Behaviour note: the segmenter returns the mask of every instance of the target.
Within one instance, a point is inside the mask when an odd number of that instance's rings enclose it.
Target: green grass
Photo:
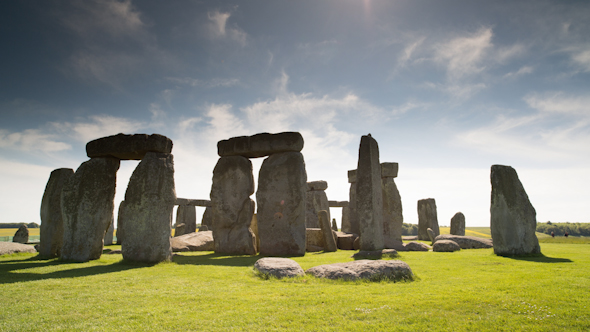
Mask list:
[[[14,235],[18,229],[19,228],[0,228],[0,236],[14,236]],[[40,234],[40,228],[29,228],[29,236],[39,236]]]
[[[455,253],[403,252],[399,258],[409,264],[417,278],[412,282],[351,282],[322,280],[307,276],[291,280],[264,280],[254,275],[252,266],[259,257],[218,255],[210,252],[184,253],[175,257],[174,262],[152,265],[125,263],[120,255],[103,255],[100,260],[83,263],[69,263],[56,260],[40,260],[33,254],[22,254],[0,257],[0,331],[135,331],[139,330],[150,331],[253,331],[291,330],[302,331],[371,331],[384,330],[409,331],[590,331],[590,319],[587,314],[590,304],[590,245],[541,243],[544,256],[512,258],[494,256],[492,249],[464,250]],[[334,253],[311,253],[294,259],[305,269],[322,264],[350,261],[353,251],[339,251]]]

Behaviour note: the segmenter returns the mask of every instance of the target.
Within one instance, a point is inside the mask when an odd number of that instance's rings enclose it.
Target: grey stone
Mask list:
[[[435,200],[432,197],[427,199],[423,199],[418,201],[417,207],[418,213],[418,240],[430,240],[428,235],[427,228],[431,228],[434,232],[436,236],[440,235],[439,227],[437,217],[437,212]]]
[[[13,242],[0,242],[0,256],[5,255],[17,253],[35,253],[37,252],[33,246],[25,244]]]
[[[186,234],[196,232],[196,222],[197,218],[196,217],[196,210],[195,206],[189,205],[179,205],[177,208],[176,223],[183,223],[185,226],[183,235]],[[175,236],[177,236],[176,234],[175,232]]]
[[[402,241],[391,241],[386,244],[386,249],[394,249],[398,251],[408,251]]]
[[[124,222],[121,226],[124,230],[125,237],[121,247],[124,260],[150,263],[154,263],[171,260],[172,252],[170,241],[171,237],[172,215],[176,196],[175,192],[173,156],[171,154],[147,152],[132,174],[125,195],[125,203],[122,211]]]
[[[250,195],[254,193],[254,182],[251,163],[249,159],[239,156],[220,157],[214,169],[212,185],[210,194],[212,205],[213,228],[212,228],[216,253],[247,255],[256,255],[256,241],[255,236],[250,227],[255,208],[254,201],[250,199]]]
[[[461,250],[461,247],[455,242],[451,240],[438,240],[433,244],[432,248],[434,252],[452,252]]]
[[[208,231],[209,231],[208,226],[206,225],[201,225],[198,230],[199,232]]]
[[[125,221],[124,218],[125,218],[124,211],[125,201],[121,201],[121,202],[118,209],[117,220],[117,226],[116,233],[117,243],[118,245],[122,245],[125,236],[124,233],[124,229],[123,225]]]
[[[515,255],[538,254],[541,252],[537,237],[535,233],[536,229],[536,213],[515,170],[511,166],[496,165],[491,166],[491,183],[492,187],[491,196],[491,206],[490,210],[491,214],[491,233],[493,241],[495,254],[500,255]]]
[[[457,212],[451,219],[451,221],[450,234],[454,235],[465,236],[465,217],[463,213],[459,212]]]
[[[402,238],[403,212],[401,198],[393,177],[383,177],[381,183],[382,187],[383,207],[383,238],[385,247],[389,248],[393,246],[395,242],[401,242]],[[386,163],[382,163],[382,171],[383,169],[383,165]]]
[[[262,133],[251,136],[234,137],[227,140],[219,141],[217,145],[218,149],[218,154],[220,157],[233,156],[241,156],[249,158],[255,158],[267,156],[278,153],[287,152],[300,152],[303,148],[304,143],[303,138],[299,132],[283,132],[275,134]]]
[[[168,138],[158,134],[146,135],[148,134],[142,134],[126,135],[121,133],[116,135],[96,139],[87,143],[86,148],[87,154],[89,158],[102,157],[112,157],[124,160],[141,160],[147,152],[171,153],[173,142]]]
[[[348,201],[328,201],[329,208],[330,207],[342,207],[342,208],[350,206]]]
[[[358,239],[358,235],[353,233],[337,232],[336,231],[337,237],[337,243],[338,249],[345,250],[355,250],[354,246],[354,242]]]
[[[353,243],[353,249],[355,250],[359,250],[360,248],[360,236],[356,238]]]
[[[453,241],[459,245],[463,249],[473,249],[492,248],[493,244],[491,239],[487,239],[469,236],[465,236],[453,235],[449,234],[447,235],[440,235],[435,238],[434,242],[441,240],[449,240]]]
[[[170,242],[173,252],[200,251],[214,251],[214,242],[213,235],[212,231],[200,231],[182,235],[177,237],[172,238]]]
[[[348,181],[350,184],[358,182],[357,181],[357,171],[356,169],[354,170],[349,170],[347,173],[348,177]]]
[[[104,236],[110,225],[113,215],[116,180],[116,173],[119,168],[120,162],[117,158],[92,158],[82,164],[63,186],[61,196],[61,206],[64,230],[62,250],[60,255],[63,260],[70,260],[82,262],[100,258],[102,253]]]
[[[427,251],[432,248],[431,247],[423,243],[412,241],[413,242],[406,243],[405,246],[406,250],[409,251]]]
[[[210,207],[206,207],[202,217],[201,224],[202,225],[207,226],[209,230],[212,230],[213,226],[212,208]]]
[[[398,170],[399,166],[398,163],[384,162],[385,163],[381,163],[381,177],[384,178],[396,178],[398,175]]]
[[[325,250],[323,249],[325,248],[313,245],[307,244],[306,249],[307,252],[317,252]]]
[[[383,280],[391,280],[395,281],[408,280],[413,280],[413,274],[411,268],[404,262],[397,260],[359,260],[351,262],[323,265],[312,267],[305,272],[319,278],[352,280],[365,279],[378,281]]]
[[[324,245],[324,236],[321,228],[306,228],[306,245],[307,247],[312,246],[319,247],[323,249]]]
[[[321,210],[326,210],[328,213],[328,217],[330,217],[329,206],[327,197],[326,193],[322,190],[315,190],[311,191],[306,191],[306,212],[305,216],[306,228],[316,228],[320,227],[317,213]]]
[[[327,181],[319,180],[321,181],[315,181],[307,182],[307,190],[310,191],[323,191],[327,189],[328,188],[328,184]]]
[[[371,251],[384,249],[383,232],[383,198],[381,184],[381,169],[379,161],[379,148],[376,140],[369,135],[361,137],[357,171],[356,194],[356,206],[360,229],[360,246],[361,250]]]
[[[417,235],[414,235],[410,236],[402,236],[402,240],[405,241],[413,241],[418,240],[418,236]]]
[[[281,258],[266,257],[264,258],[258,259],[254,265],[254,269],[257,270],[260,274],[268,276],[273,276],[280,279],[282,278],[289,277],[303,276],[305,274],[303,270],[299,264],[293,260],[288,258]]]
[[[336,231],[336,232],[338,231],[338,227],[336,221],[336,219],[332,219],[332,223],[331,226],[332,230]]]
[[[114,228],[114,216],[111,220],[111,222],[105,234],[104,241],[104,245],[111,245],[113,244]]]
[[[186,225],[183,223],[178,224],[178,222],[175,226],[174,235],[174,237],[181,236],[186,234],[188,233],[184,230],[186,229]]]
[[[46,185],[41,204],[40,214],[41,216],[39,253],[41,257],[59,257],[61,253],[61,249],[63,244],[63,233],[64,231],[61,207],[61,192],[64,185],[74,174],[74,170],[69,168],[60,168],[52,171]]]
[[[351,232],[351,228],[350,215],[350,211],[349,207],[344,207],[342,208],[341,227],[341,231],[346,232]]]
[[[352,255],[351,258],[358,259],[380,259],[384,257],[387,257],[392,258],[398,256],[397,250],[393,249],[382,249],[384,250],[370,251],[362,251],[362,250]]]
[[[321,228],[324,240],[324,251],[329,252],[333,252],[337,251],[337,247],[336,240],[332,232],[333,232],[330,226],[330,222],[329,221],[327,212],[324,210],[318,211],[318,216],[320,223],[320,228]]]
[[[257,216],[258,215],[254,214],[251,221],[250,228],[252,231],[255,237],[255,239],[256,251],[259,252],[260,244],[260,242],[258,230],[258,221]]]
[[[427,228],[427,231],[429,239],[433,244],[434,242],[434,240],[437,236],[431,228]]]
[[[360,228],[358,216],[357,207],[356,183],[357,175],[356,177],[357,171],[355,170],[348,170],[348,177],[350,185],[349,194],[348,219],[350,227],[345,229],[343,227],[343,231],[349,232],[357,234],[360,234]]]
[[[175,205],[194,206],[206,207],[210,207],[211,205],[211,201],[209,200],[197,199],[177,198],[175,202]]]
[[[18,243],[24,244],[28,243],[29,239],[29,231],[27,226],[23,224],[18,229],[15,233],[13,237],[13,242]]]
[[[258,189],[256,194],[258,205],[258,229],[260,237],[260,254],[270,256],[304,255],[306,249],[305,204],[307,175],[302,153],[296,152],[284,152],[272,155],[264,160],[260,169],[258,184]]]

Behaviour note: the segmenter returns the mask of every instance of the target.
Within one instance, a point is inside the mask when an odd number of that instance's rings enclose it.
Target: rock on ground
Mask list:
[[[13,242],[18,243],[24,244],[28,243],[29,239],[29,231],[27,226],[23,224],[18,229],[15,233],[13,237]]]
[[[273,276],[277,278],[303,276],[305,273],[299,264],[293,260],[288,258],[281,258],[266,257],[264,258],[258,259],[254,265],[254,269],[258,271],[261,275]]]
[[[249,158],[255,158],[267,156],[278,153],[287,152],[300,152],[303,148],[304,143],[303,138],[299,132],[284,132],[276,134],[262,133],[251,136],[234,137],[227,140],[219,141],[217,145],[219,157],[234,156],[241,156]]]
[[[408,243],[407,243],[404,245],[407,251],[427,251],[432,248],[431,247],[423,243],[413,241]]]
[[[196,232],[187,234],[172,238],[170,242],[173,252],[198,251],[214,251],[214,243],[212,231],[200,231]]]
[[[35,253],[37,252],[34,246],[20,243],[12,242],[0,242],[0,255],[4,255],[16,253]]]
[[[89,158],[100,157],[113,157],[124,160],[141,160],[147,152],[171,153],[173,142],[168,138],[158,134],[149,135],[145,134],[126,135],[121,133],[116,135],[96,139],[87,143],[86,148],[87,154]]]
[[[439,240],[434,243],[432,247],[433,251],[438,252],[452,252],[461,250],[461,248],[456,242],[449,240]]]
[[[337,243],[338,249],[345,250],[355,250],[354,247],[354,241],[358,238],[357,234],[341,232],[336,232],[337,236]]]
[[[381,280],[391,280],[395,281],[406,280],[413,280],[413,274],[411,268],[404,262],[397,260],[359,260],[351,262],[323,265],[312,267],[305,272],[319,278],[352,280],[365,279],[378,281]]]
[[[438,242],[440,240],[449,240],[453,241],[459,245],[463,249],[473,249],[492,248],[493,244],[491,239],[487,239],[469,236],[447,235],[438,235],[434,240],[434,242]]]
[[[49,179],[46,185],[41,204],[41,209],[40,213],[41,217],[39,253],[41,257],[59,257],[61,253],[61,249],[63,244],[63,233],[64,231],[61,207],[61,192],[64,185],[74,174],[74,170],[69,168],[60,168],[51,172]]]

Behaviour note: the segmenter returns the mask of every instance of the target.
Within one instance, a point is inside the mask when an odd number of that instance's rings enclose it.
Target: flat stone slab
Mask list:
[[[172,247],[172,251],[175,252],[200,251],[214,251],[214,242],[213,238],[212,231],[200,231],[186,234],[176,237],[171,238],[170,242]]]
[[[254,265],[255,270],[264,275],[271,276],[278,278],[302,276],[306,274],[299,264],[293,260],[288,258],[280,258],[266,257],[258,260]]]
[[[416,235],[412,236],[402,236],[402,240],[407,241],[409,241],[418,240],[418,236]]]
[[[441,240],[449,240],[453,241],[459,245],[461,249],[473,249],[492,248],[493,244],[491,239],[487,239],[469,236],[450,235],[446,234],[437,236],[434,240],[435,243]]]
[[[206,207],[210,207],[213,205],[212,204],[210,200],[198,199],[176,198],[175,205],[182,205],[195,206]]]
[[[394,249],[382,249],[384,250],[370,251],[360,251],[351,256],[351,258],[358,259],[364,259],[362,258],[371,259],[379,259],[384,257],[388,257],[392,258],[398,256],[398,252]]]
[[[385,163],[381,163],[381,176],[382,178],[389,177],[396,178],[398,175],[398,163],[384,162]]]
[[[262,157],[281,152],[300,152],[303,148],[304,143],[303,138],[299,132],[283,132],[278,134],[262,133],[251,136],[246,136],[234,137],[227,140],[219,141],[217,145],[218,149],[218,155],[222,157],[231,156],[243,156],[249,158],[255,158]]]
[[[407,243],[404,245],[407,251],[428,251],[432,248],[431,247],[423,243],[413,241],[408,243]]]
[[[16,253],[36,253],[37,251],[34,247],[30,245],[13,242],[0,242],[0,255],[4,255]]]
[[[438,240],[438,241],[434,243],[432,247],[434,252],[449,252],[460,251],[461,249],[459,245],[455,242],[450,240]]]
[[[309,269],[305,272],[318,278],[337,279],[350,280],[365,279],[377,281],[382,280],[390,280],[394,281],[409,280],[413,280],[413,274],[411,269],[407,263],[397,260],[358,260],[352,262],[323,265],[317,266]]]
[[[157,134],[148,135],[146,134],[138,134],[128,135],[120,133],[116,135],[96,139],[87,143],[86,148],[87,156],[91,158],[100,157],[114,157],[123,160],[141,160],[147,152],[171,153],[173,144],[171,140],[165,136]]]
[[[317,181],[307,182],[307,190],[310,191],[316,191],[325,190],[328,188],[328,184],[327,181],[325,181],[319,180],[321,181]]]
[[[328,201],[329,207],[348,207],[349,205],[349,201]]]

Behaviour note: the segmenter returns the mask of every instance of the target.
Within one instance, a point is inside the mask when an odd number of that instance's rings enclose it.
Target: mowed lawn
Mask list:
[[[417,278],[411,282],[352,282],[320,280],[309,276],[288,280],[263,280],[254,275],[252,266],[259,257],[218,255],[211,252],[182,253],[174,257],[174,262],[154,265],[125,263],[120,255],[103,255],[100,260],[83,263],[68,263],[57,260],[38,260],[35,254],[20,254],[0,257],[0,331],[7,331],[246,331],[269,331],[284,330],[309,331],[590,331],[590,244],[541,243],[543,256],[514,258],[494,256],[492,249],[466,250],[453,253],[419,252],[402,252],[399,258],[409,264]],[[311,253],[294,258],[305,269],[322,264],[351,261],[352,251],[339,251],[334,253]],[[106,250],[121,248],[110,245]]]

